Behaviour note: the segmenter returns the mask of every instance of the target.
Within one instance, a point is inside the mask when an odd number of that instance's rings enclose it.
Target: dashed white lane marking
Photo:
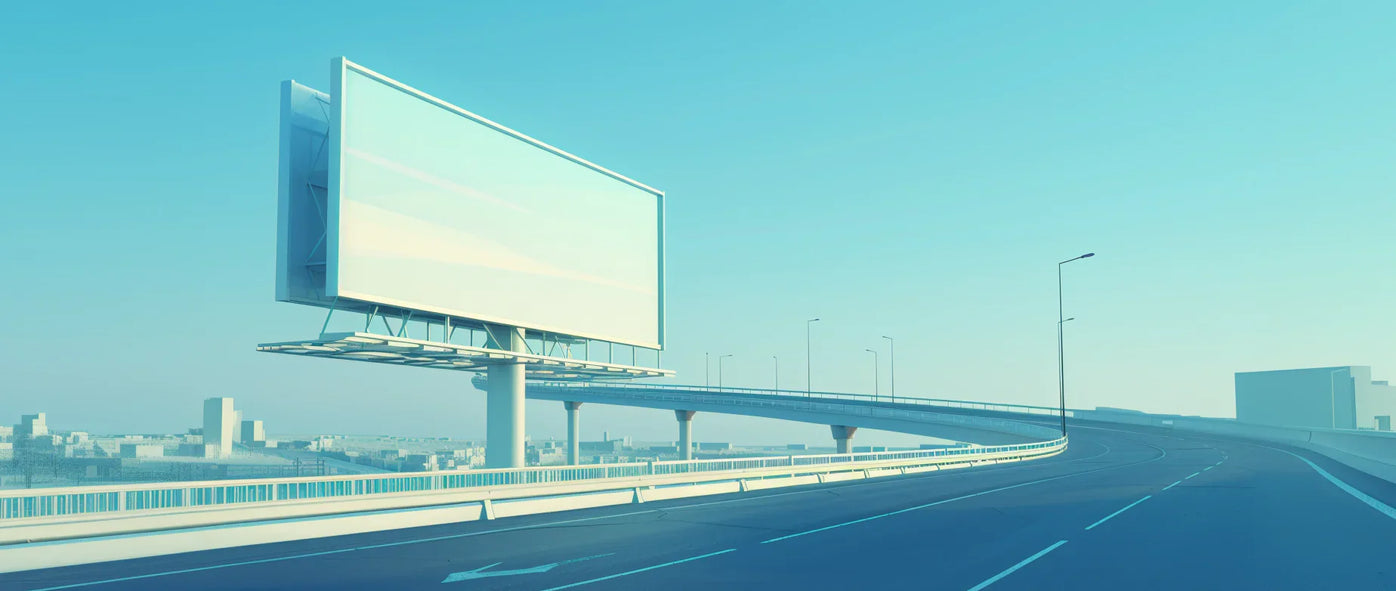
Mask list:
[[[1140,462],[1099,468],[1000,487],[923,504],[862,518],[804,531],[762,541],[761,544],[768,544],[856,524],[875,520],[989,494],[1047,482],[1080,476],[1106,470],[1135,466],[1160,460],[1167,456],[1166,451],[1156,447],[1150,446],[1160,451],[1162,455]]]
[[[591,579],[560,586],[550,588],[543,591],[556,591],[609,580],[680,564],[729,553],[737,550],[733,548],[664,563],[611,575]]]
[[[1132,503],[1105,517],[1085,528],[1087,530],[1093,529],[1094,527],[1098,526],[1112,518],[1118,515],[1152,497],[1152,495],[1147,495],[1142,498]]]
[[[1161,490],[1166,490],[1170,489],[1179,484],[1183,481],[1182,480],[1178,480],[1164,488]]]
[[[1068,540],[1061,540],[988,579],[969,589],[969,591],[979,591],[983,589],[1052,551],[1065,544]]]

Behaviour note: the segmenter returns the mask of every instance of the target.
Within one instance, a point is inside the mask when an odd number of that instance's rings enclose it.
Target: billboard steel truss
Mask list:
[[[486,346],[463,345],[450,342],[424,340],[356,331],[343,333],[326,333],[315,339],[263,344],[258,346],[258,351],[313,357],[353,360],[413,367],[423,367],[481,373],[493,365],[523,365],[526,377],[530,379],[568,381],[586,381],[670,377],[674,371],[559,356],[555,354],[569,352],[566,345],[554,342],[551,346],[551,354],[507,351]]]

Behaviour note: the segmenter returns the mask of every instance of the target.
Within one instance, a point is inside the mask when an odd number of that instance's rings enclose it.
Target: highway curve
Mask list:
[[[1040,461],[915,475],[385,532],[0,575],[3,589],[502,589],[869,589],[1396,589],[1396,511],[1396,487],[1306,450],[1131,427],[1079,424],[1066,454]]]

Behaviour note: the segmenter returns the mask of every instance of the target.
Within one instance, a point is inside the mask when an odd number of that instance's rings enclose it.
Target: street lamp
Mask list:
[[[773,378],[774,390],[779,391],[779,373],[778,358],[776,355],[772,355],[773,363]]]
[[[710,353],[705,352],[705,390],[710,389]]]
[[[1059,397],[1061,421],[1061,431],[1064,438],[1067,432],[1066,425],[1064,362],[1064,340],[1062,334],[1061,325],[1066,321],[1064,315],[1062,280],[1062,266],[1067,263],[1092,257],[1096,254],[1091,252],[1058,263],[1059,310],[1058,335],[1059,383]]]
[[[1073,317],[1058,321],[1057,326],[1058,331],[1059,343],[1062,341],[1064,326],[1066,322],[1074,321],[1076,319]]]
[[[895,401],[895,342],[893,338],[885,335],[881,337],[889,341],[890,355],[890,366],[891,396],[894,403]]]
[[[876,350],[868,348],[870,349],[865,349],[865,351],[872,353],[874,357],[874,382],[875,386],[874,395],[874,400],[876,401],[879,395],[878,370],[878,354]]]
[[[731,354],[725,354],[719,356],[719,390],[723,389],[723,359],[734,356]]]
[[[807,319],[807,397],[812,396],[812,381],[811,358],[811,349],[810,328],[812,323],[820,321],[820,318]]]

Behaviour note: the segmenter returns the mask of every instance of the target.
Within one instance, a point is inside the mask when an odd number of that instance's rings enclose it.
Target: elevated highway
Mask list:
[[[1389,561],[1396,519],[1379,509],[1396,503],[1396,486],[1309,451],[1274,443],[1143,426],[1072,423],[1073,444],[1064,454],[1038,461],[931,473],[520,517],[498,522],[481,521],[0,575],[2,589],[334,589],[361,588],[502,590],[802,588],[807,589],[893,588],[970,590],[1121,589],[1386,589],[1396,583]]]
[[[571,589],[851,588],[1002,589],[1316,589],[1396,587],[1388,556],[1396,531],[1396,484],[1353,465],[1393,456],[1386,434],[1297,432],[1208,419],[1069,410],[1070,448],[1057,441],[949,450],[474,471],[453,475],[395,475],[305,479],[301,482],[186,484],[182,491],[233,499],[230,508],[203,507],[152,516],[164,520],[262,512],[250,522],[31,543],[2,537],[23,528],[0,525],[0,589],[254,589],[435,588],[552,590]],[[755,390],[613,385],[586,386],[531,384],[529,397],[577,403],[623,404],[684,412],[717,412],[901,430],[925,419],[924,433],[939,437],[956,429],[972,437],[1028,437],[1028,427],[1056,436],[1056,409],[949,400],[884,399],[833,393],[794,394]],[[8,561],[148,545],[169,546],[160,556],[25,568]],[[281,537],[202,550],[179,541],[205,542],[259,528],[279,529]],[[382,527],[334,535],[303,534],[347,520],[382,520]],[[385,484],[397,489],[460,480],[461,489],[375,494]],[[272,491],[273,499],[261,505],[231,494],[243,489]],[[91,527],[79,514],[49,525],[60,529]],[[150,518],[138,512],[97,521],[111,526]],[[422,518],[435,511],[455,516],[442,522]],[[359,507],[349,514],[333,508],[337,502]]]
[[[531,399],[576,403],[606,404],[672,410],[678,412],[731,414],[828,425],[834,427],[835,440],[847,442],[850,437],[837,437],[839,427],[881,429],[981,445],[1001,445],[1049,440],[1060,436],[1059,429],[1034,422],[1041,419],[1056,421],[1057,410],[1041,407],[913,398],[895,398],[825,392],[804,392],[742,388],[713,388],[697,386],[611,383],[528,382],[525,395]],[[487,384],[482,377],[473,382],[482,390]],[[679,414],[679,422],[693,421],[693,416]],[[577,412],[570,405],[568,412]]]

